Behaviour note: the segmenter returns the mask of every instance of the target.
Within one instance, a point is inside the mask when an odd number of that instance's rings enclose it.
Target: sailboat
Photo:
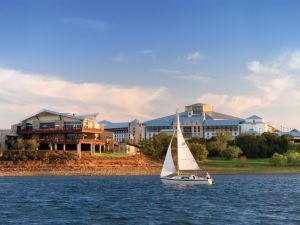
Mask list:
[[[179,115],[177,111],[177,128],[176,130],[177,138],[178,168],[176,169],[172,156],[171,149],[172,141],[174,137],[175,131],[170,142],[168,148],[164,162],[160,177],[161,181],[166,184],[202,184],[211,185],[215,183],[207,171],[207,173],[199,176],[199,173],[201,170],[198,165],[189,148],[184,139],[180,126]]]

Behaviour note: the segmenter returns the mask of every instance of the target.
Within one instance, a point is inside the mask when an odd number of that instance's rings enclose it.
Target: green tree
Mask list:
[[[205,139],[197,136],[192,137],[189,141],[188,139],[188,143],[192,143],[205,144]]]
[[[202,161],[206,159],[208,154],[208,152],[205,145],[197,143],[192,143],[188,145],[190,146],[189,147],[192,153],[196,160]]]
[[[210,155],[211,156],[219,156],[223,157],[223,155],[227,148],[228,142],[231,141],[232,137],[229,133],[225,132],[218,132],[216,136],[212,138],[208,143],[207,141],[207,148]]]
[[[26,144],[26,148],[29,150],[38,150],[39,144],[36,139],[31,139],[27,141]]]
[[[223,156],[227,159],[231,159],[238,158],[242,153],[241,149],[237,146],[228,146],[224,152],[223,151]]]
[[[170,142],[171,138],[171,136],[166,134],[167,133],[160,133],[156,135],[150,140],[144,140],[140,142],[139,147],[142,153],[151,157],[155,159],[159,159],[159,160],[164,158]],[[175,141],[174,139],[173,144],[174,146]]]
[[[270,160],[270,164],[273,166],[285,166],[287,163],[287,157],[283,155],[278,153],[274,153],[271,159]]]
[[[21,138],[19,138],[14,142],[13,147],[14,149],[19,150],[24,150],[25,148],[25,143],[23,139]]]
[[[300,165],[300,152],[293,150],[288,151],[285,155],[287,158],[287,160],[288,164],[293,165]]]

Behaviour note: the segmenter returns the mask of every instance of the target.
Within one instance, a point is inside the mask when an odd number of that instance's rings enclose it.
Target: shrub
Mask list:
[[[228,143],[224,143],[217,141],[213,141],[215,140],[208,142],[207,144],[207,148],[210,156],[222,156],[224,151],[226,150],[227,144]]]
[[[293,151],[289,151],[285,154],[287,159],[288,164],[293,165],[300,165],[300,153],[298,151],[292,150]]]
[[[202,161],[206,159],[208,154],[208,152],[205,146],[205,145],[200,144],[196,143],[191,143],[189,146],[192,153],[196,160]]]
[[[241,153],[242,155],[242,152],[240,148],[236,146],[228,146],[223,153],[223,156],[227,159],[231,159],[238,158]]]
[[[13,148],[19,150],[24,150],[25,148],[25,143],[23,139],[22,138],[18,138],[13,144]]]
[[[274,166],[283,166],[287,164],[287,157],[284,155],[278,153],[274,153],[271,159],[270,160],[271,165]]]
[[[46,159],[50,160],[49,161],[49,163],[60,162],[60,161],[76,159],[77,157],[77,155],[75,154],[63,151],[64,152],[60,151],[47,151],[46,155]]]
[[[11,151],[4,151],[0,159],[3,160],[8,161],[12,161],[16,162],[18,161],[37,160],[41,160],[46,161],[47,159],[50,163],[64,160],[68,160],[77,158],[77,155],[72,153],[67,152],[55,151],[31,151],[25,150],[27,151],[21,150],[15,150]]]
[[[39,144],[35,139],[31,139],[27,141],[26,144],[26,149],[31,150],[38,150]]]

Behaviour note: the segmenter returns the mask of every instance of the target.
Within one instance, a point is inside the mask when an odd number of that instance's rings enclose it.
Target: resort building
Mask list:
[[[240,125],[241,133],[244,133],[256,135],[260,135],[265,132],[271,132],[271,133],[275,132],[275,128],[272,126],[266,123],[264,119],[256,115],[254,115],[245,119]]]
[[[120,143],[127,143],[125,142],[137,143],[141,140],[142,124],[137,120],[136,119],[130,122],[126,122],[116,123],[105,120],[98,122],[104,126],[104,130],[111,132],[114,134],[114,140]]]
[[[76,150],[81,157],[81,151],[90,151],[92,155],[97,151],[101,152],[102,151],[108,149],[111,144],[113,144],[113,137],[111,132],[104,131],[103,125],[96,123],[96,118],[98,114],[96,113],[84,115],[77,115],[77,113],[61,113],[45,109],[24,119],[21,123],[17,125],[17,130],[16,132],[19,138],[23,138],[24,140],[35,139],[39,144],[39,149],[44,150]]]
[[[243,121],[242,119],[232,116],[220,113],[214,111],[212,106],[207,104],[198,103],[186,106],[185,111],[179,113],[180,121],[183,134],[186,139],[189,139],[196,136],[199,137],[209,139],[217,135],[218,132],[230,132],[233,137],[239,135],[239,123]],[[148,139],[161,132],[172,133],[174,128],[176,125],[176,114],[144,122],[143,124],[142,139]]]
[[[300,144],[300,131],[299,131],[295,129],[294,129],[290,131],[289,134],[290,135],[294,138],[294,142]]]

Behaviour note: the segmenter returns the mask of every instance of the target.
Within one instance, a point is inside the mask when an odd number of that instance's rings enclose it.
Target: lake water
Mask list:
[[[0,177],[0,224],[118,224],[246,224],[300,224],[300,175],[219,175],[214,177],[217,185],[209,186],[192,186],[188,187],[180,186],[167,186],[162,184],[157,176],[127,176],[95,177]]]

